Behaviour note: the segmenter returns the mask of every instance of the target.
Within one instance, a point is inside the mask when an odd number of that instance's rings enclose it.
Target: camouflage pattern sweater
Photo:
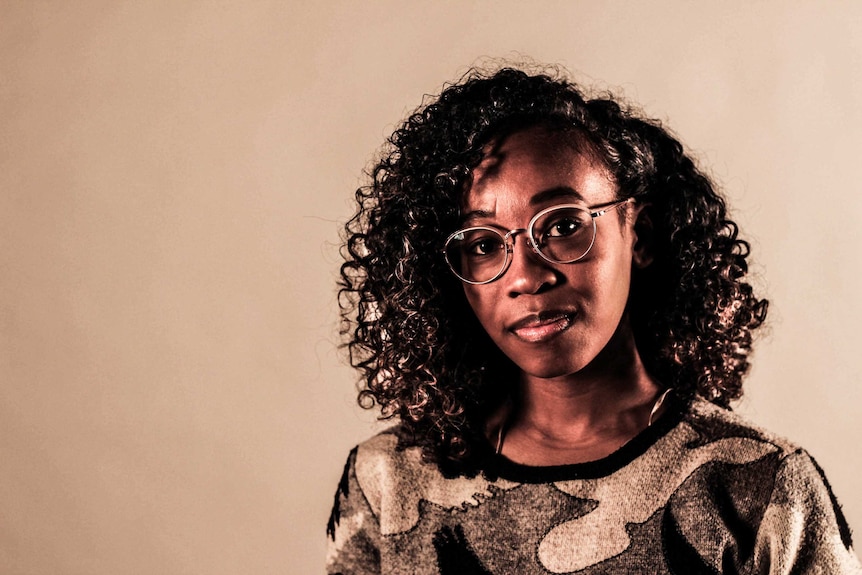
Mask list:
[[[677,401],[657,422],[607,458],[589,463],[548,467],[518,465],[501,456],[490,457],[483,472],[474,477],[445,478],[434,464],[424,463],[418,448],[396,449],[397,438],[391,429],[359,445],[349,455],[328,528],[328,574],[488,575],[609,574],[862,574],[862,568],[852,549],[850,531],[821,469],[804,450],[751,425],[732,413],[698,398],[687,404]]]

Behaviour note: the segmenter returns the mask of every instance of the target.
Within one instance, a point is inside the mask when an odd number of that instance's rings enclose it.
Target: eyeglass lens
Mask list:
[[[445,247],[445,256],[451,268],[460,278],[469,282],[480,283],[492,281],[502,273],[508,262],[507,247],[507,240],[503,233],[492,228],[475,227],[462,230],[451,235]],[[590,212],[576,207],[568,206],[548,211],[535,220],[532,225],[533,243],[543,257],[550,261],[558,263],[569,263],[582,258],[591,248],[594,238],[594,226]]]

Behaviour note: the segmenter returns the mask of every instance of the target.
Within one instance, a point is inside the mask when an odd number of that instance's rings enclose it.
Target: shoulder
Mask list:
[[[399,425],[394,425],[383,430],[371,437],[361,442],[355,447],[356,457],[366,461],[374,461],[381,463],[395,456],[398,445]]]
[[[423,460],[421,448],[415,447],[403,447],[399,441],[399,426],[393,426],[362,442],[355,448],[353,465],[356,480],[373,512],[379,518],[382,533],[392,533],[400,531],[402,527],[414,524],[418,519],[418,501],[425,498],[424,492],[442,483],[443,479],[435,465]]]
[[[768,487],[786,460],[796,454],[804,452],[797,444],[751,423],[734,412],[711,403],[701,398],[695,398],[680,407],[680,414],[673,427],[662,437],[638,460],[628,467],[634,472],[653,474],[663,477],[672,472],[675,485],[692,482],[712,485],[725,484],[728,477],[733,476],[759,487],[756,491],[763,497],[769,497]],[[672,469],[655,472],[656,466],[660,469],[667,465]],[[741,485],[742,491],[753,491]]]
[[[850,531],[837,499],[832,490],[825,473],[809,452],[795,442],[753,424],[732,411],[712,404],[702,399],[695,399],[683,421],[695,435],[699,444],[724,444],[713,453],[733,452],[738,457],[754,460],[748,467],[763,472],[759,479],[765,485],[769,485],[769,506],[796,510],[797,515],[807,514],[828,515],[832,524],[836,525],[841,540],[848,548],[851,544]],[[750,492],[759,490],[751,487]]]
[[[698,397],[693,399],[681,423],[690,436],[689,446],[701,446],[713,444],[721,444],[727,449],[745,452],[753,451],[774,453],[781,459],[802,451],[801,447],[790,440],[754,424],[739,414]]]
[[[384,491],[397,490],[401,485],[422,483],[437,480],[439,473],[434,465],[423,460],[421,448],[415,447],[404,447],[399,442],[399,426],[393,426],[362,442],[355,448],[354,465],[357,480],[373,508],[378,508]]]
[[[719,465],[726,470],[743,468],[761,473],[763,479],[769,478],[768,484],[802,492],[810,492],[825,489],[828,493],[828,484],[822,470],[807,451],[797,443],[754,424],[731,410],[715,405],[701,398],[695,398],[688,407],[675,433],[676,439],[673,446],[682,457],[697,460],[697,466],[710,465],[714,467]]]
[[[730,511],[749,514],[752,520],[769,505],[778,485],[793,476],[798,484],[815,485],[820,479],[813,465],[803,463],[811,461],[807,453],[794,443],[751,423],[732,411],[712,404],[703,399],[695,398],[686,407],[678,424],[638,461],[629,468],[640,477],[647,477],[646,484],[655,483],[654,490],[663,494],[671,508],[680,512],[691,501],[698,501],[717,514],[720,523],[729,521]],[[697,517],[690,517],[693,526],[699,521]]]
[[[410,499],[415,497],[428,498],[435,494],[451,493],[458,490],[460,485],[469,485],[469,489],[475,489],[474,484],[482,479],[460,477],[448,478],[443,475],[436,464],[423,458],[422,448],[417,447],[403,446],[399,440],[400,427],[394,426],[361,443],[356,447],[354,467],[357,480],[372,507],[376,510],[386,506],[388,498]]]
[[[677,476],[665,505],[663,533],[667,545],[676,549],[692,544],[706,557],[715,540],[725,541],[733,551],[731,559],[739,564],[772,565],[783,572],[857,573],[858,565],[852,551],[851,534],[838,503],[823,472],[808,452],[792,441],[757,426],[735,413],[701,399],[695,399],[690,404],[678,426],[669,435],[663,461],[672,461]]]
[[[481,473],[473,477],[445,477],[435,463],[423,459],[421,448],[415,447],[403,447],[399,444],[398,427],[392,427],[361,443],[355,448],[351,465],[356,481],[375,516],[379,518],[381,533],[387,535],[405,532],[415,527],[420,519],[421,509],[454,510],[474,507],[502,490],[511,489],[516,483],[500,480],[490,480]]]

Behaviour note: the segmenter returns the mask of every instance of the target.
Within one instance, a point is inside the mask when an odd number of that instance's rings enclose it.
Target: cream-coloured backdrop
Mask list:
[[[5,1],[0,8],[0,569],[4,573],[320,573],[325,522],[347,450],[373,430],[372,418],[353,407],[353,376],[336,354],[334,287],[339,225],[352,211],[349,199],[367,162],[398,119],[479,57],[522,56],[567,65],[581,80],[621,90],[672,126],[721,181],[754,248],[756,279],[771,298],[771,333],[760,345],[741,411],[809,448],[827,471],[852,525],[862,530],[859,331],[862,324],[859,169],[862,152],[862,4],[853,1],[613,2],[216,2]]]

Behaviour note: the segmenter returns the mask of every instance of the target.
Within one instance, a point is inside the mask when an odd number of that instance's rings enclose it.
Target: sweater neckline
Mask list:
[[[626,466],[642,455],[652,446],[680,423],[688,409],[690,402],[671,394],[665,402],[666,409],[664,414],[650,426],[646,428],[618,449],[605,457],[594,461],[563,465],[535,466],[517,463],[500,454],[494,453],[490,454],[484,466],[484,474],[490,479],[500,478],[521,483],[543,483],[582,479],[594,479],[607,476]]]

